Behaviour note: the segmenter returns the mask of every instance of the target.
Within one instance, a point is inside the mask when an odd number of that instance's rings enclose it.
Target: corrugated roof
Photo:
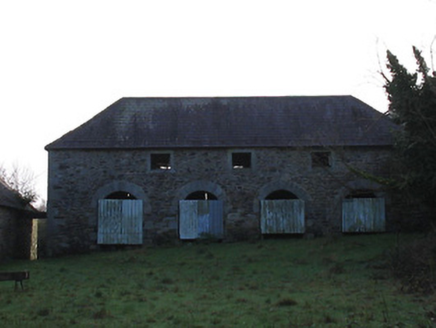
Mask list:
[[[67,149],[97,149],[215,147],[303,147],[326,146],[381,146],[392,145],[391,131],[396,127],[386,116],[352,96],[309,96],[305,97],[228,97],[206,98],[122,98],[87,122],[47,146],[46,150]]]

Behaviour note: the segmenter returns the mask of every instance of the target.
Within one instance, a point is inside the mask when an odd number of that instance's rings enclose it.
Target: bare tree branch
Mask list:
[[[14,163],[10,170],[6,169],[3,165],[0,165],[0,179],[13,190],[17,192],[21,197],[24,200],[29,203],[37,201],[39,197],[36,191],[35,185],[36,177],[34,173],[29,168],[18,165],[18,163]]]

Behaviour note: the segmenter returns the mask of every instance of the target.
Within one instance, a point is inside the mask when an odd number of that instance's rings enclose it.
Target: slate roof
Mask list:
[[[0,207],[13,208],[11,209],[19,210],[24,217],[31,218],[46,218],[46,212],[42,212],[37,210],[30,204],[22,199],[19,194],[12,190],[0,179]]]
[[[24,210],[26,204],[21,198],[18,194],[13,191],[3,183],[0,178],[0,206],[5,207],[13,208],[17,209]]]
[[[47,146],[46,150],[71,149],[183,148],[214,147],[306,147],[329,146],[388,146],[393,144],[391,131],[397,128],[387,117],[361,101],[351,96],[300,96],[298,97],[229,97],[207,98],[122,98],[87,122]]]

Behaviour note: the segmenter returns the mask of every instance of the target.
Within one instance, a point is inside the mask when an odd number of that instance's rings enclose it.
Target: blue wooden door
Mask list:
[[[305,232],[305,220],[304,201],[300,200],[261,200],[261,215],[260,222],[262,234],[301,234]]]
[[[385,202],[383,198],[354,198],[343,200],[342,207],[342,228],[343,232],[384,232],[385,230]]]
[[[106,199],[104,200],[100,200],[98,206],[98,231],[97,244],[143,244],[143,205],[141,200],[120,200]]]
[[[224,233],[223,220],[223,205],[222,201],[216,200],[183,200],[179,202],[179,233],[180,239],[195,239],[210,236],[217,238],[222,238]]]

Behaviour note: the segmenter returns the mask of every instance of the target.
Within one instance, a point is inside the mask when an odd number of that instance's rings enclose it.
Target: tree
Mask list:
[[[19,194],[22,199],[27,203],[33,203],[37,201],[39,197],[36,191],[35,184],[36,177],[34,173],[28,168],[19,166],[18,164],[14,164],[11,169],[12,170],[7,170],[5,167],[0,165],[0,179],[10,188]]]
[[[430,71],[421,53],[417,48],[413,47],[413,51],[417,65],[416,72],[410,73],[389,50],[387,53],[388,67],[390,74],[390,78],[385,76],[385,89],[388,95],[389,105],[389,113],[394,121],[400,125],[401,129],[396,133],[395,144],[396,154],[400,168],[400,176],[398,187],[410,193],[435,209],[436,197],[436,74]]]

